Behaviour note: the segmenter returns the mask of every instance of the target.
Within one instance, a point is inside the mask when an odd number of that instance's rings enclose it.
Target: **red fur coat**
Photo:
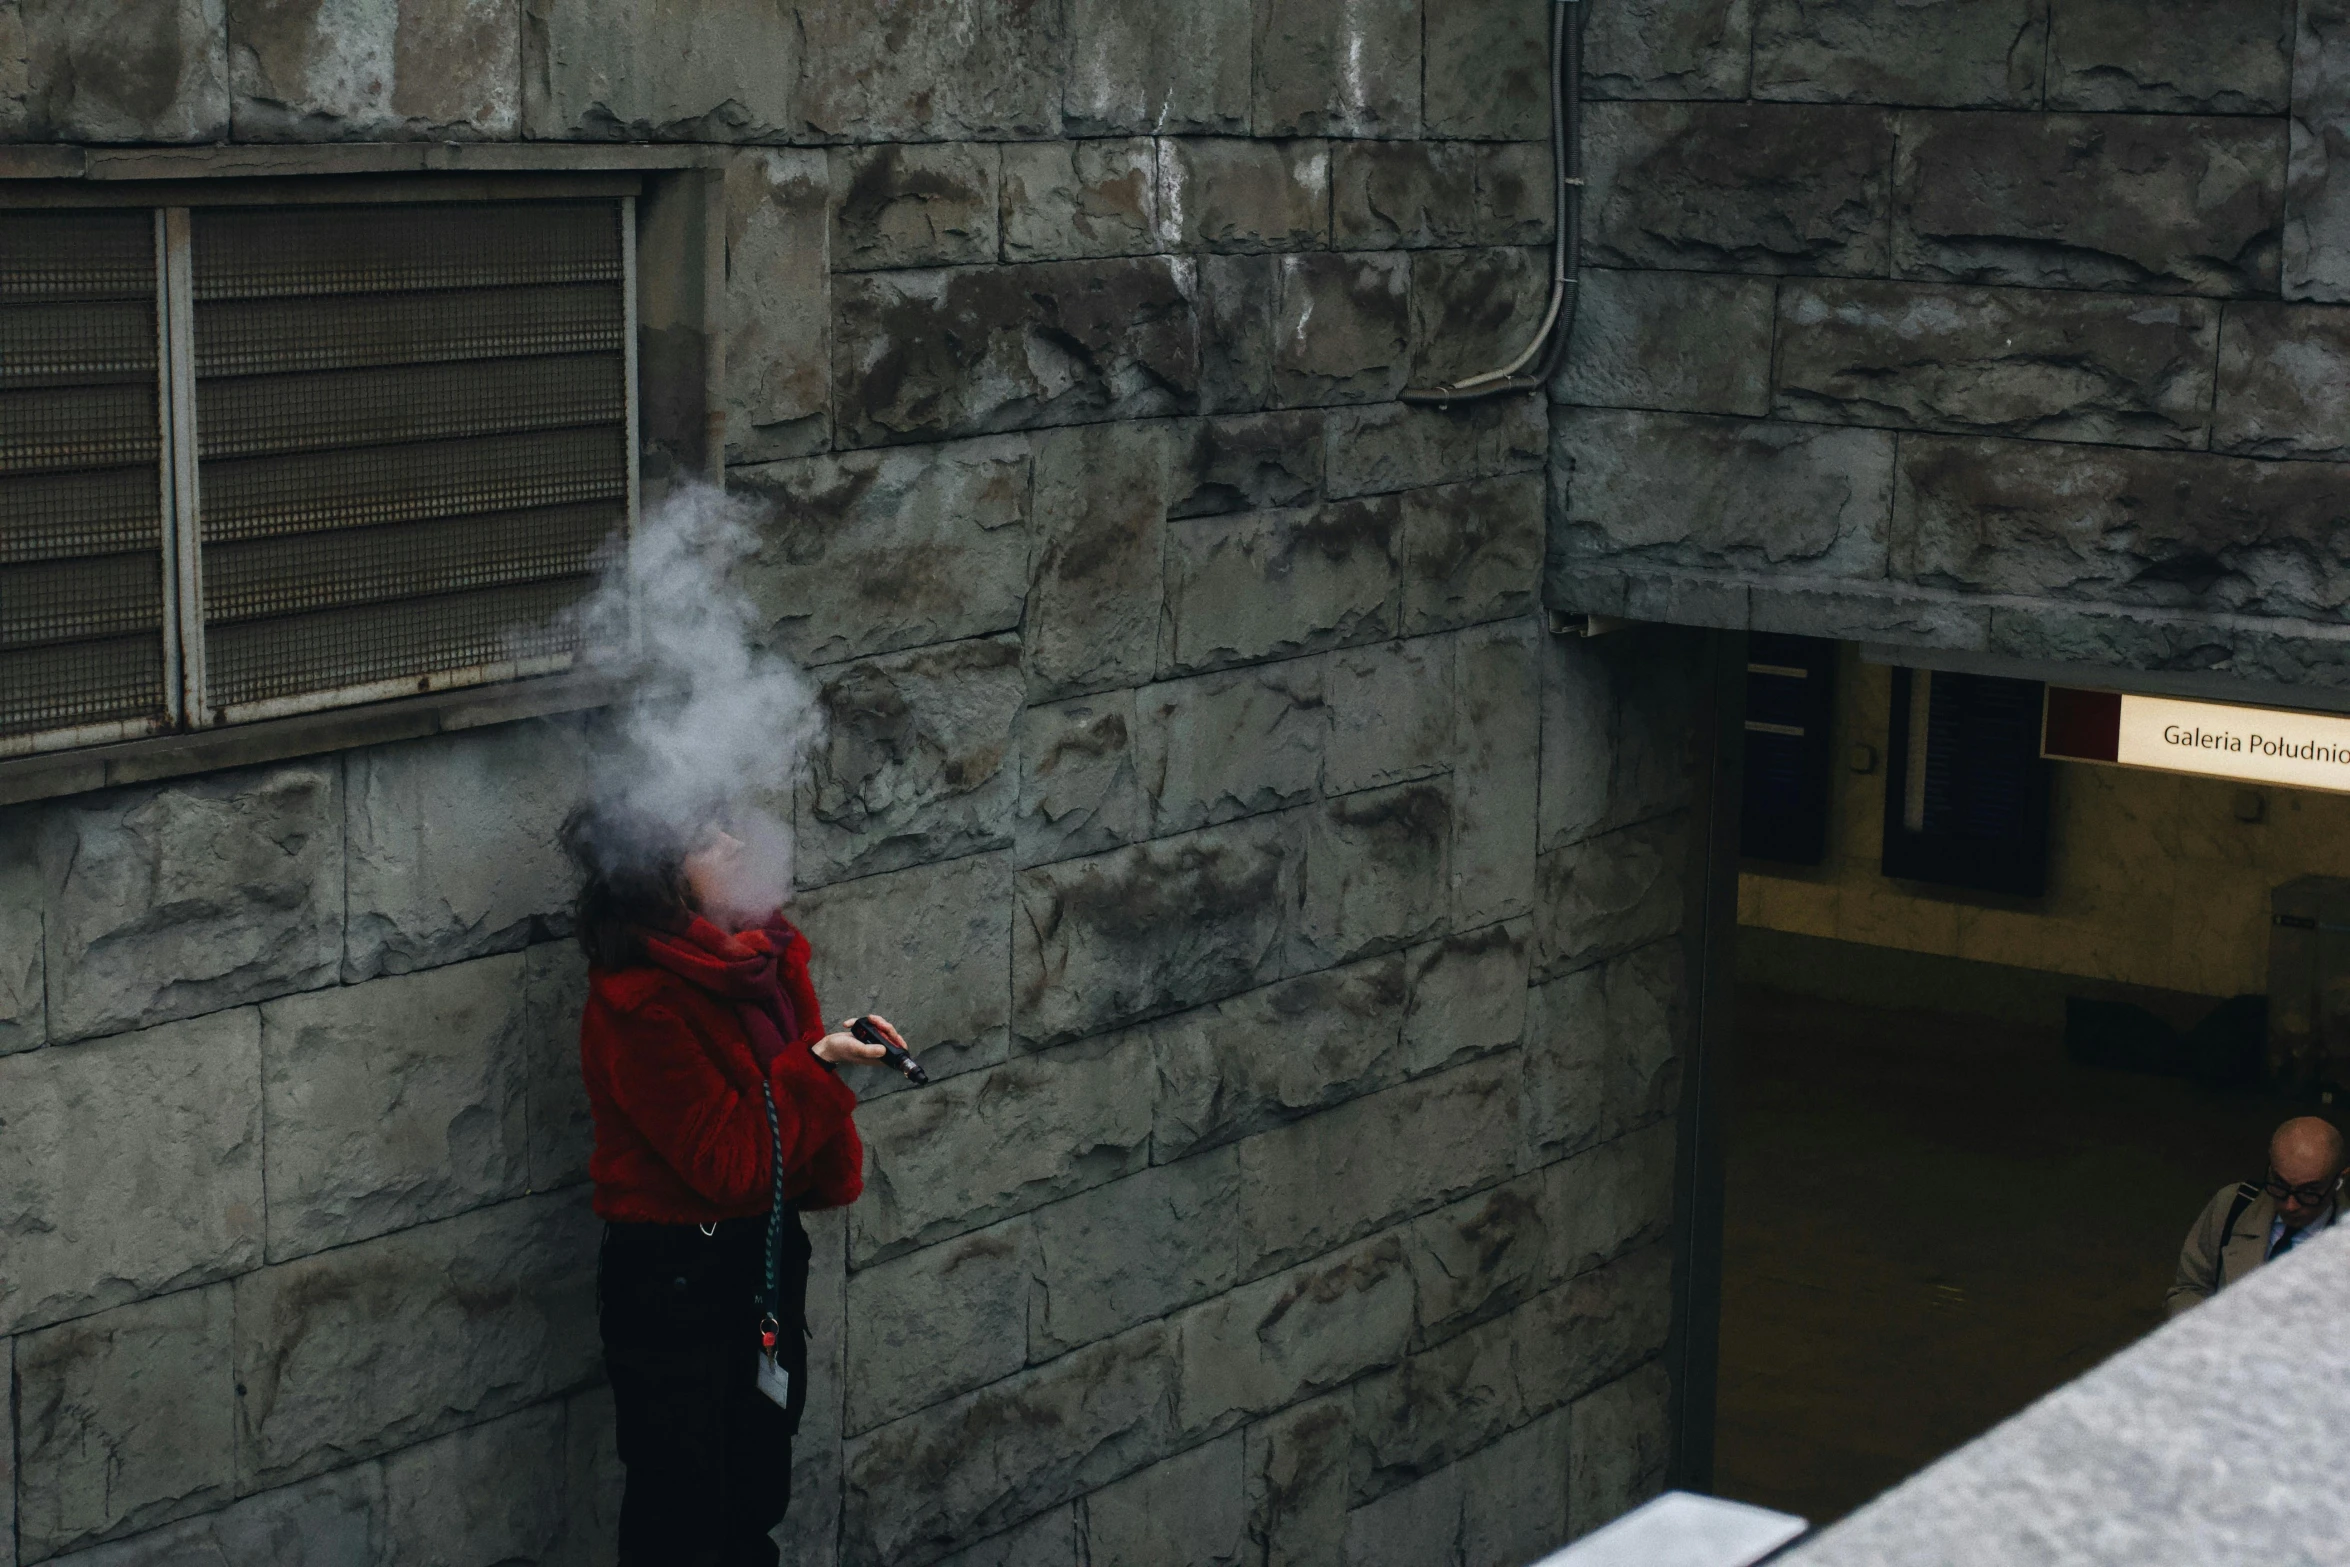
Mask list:
[[[770,1132],[761,1093],[759,1057],[734,998],[649,961],[616,971],[593,969],[581,1029],[582,1069],[594,1120],[593,1211],[609,1221],[697,1224],[764,1213],[770,1205]],[[772,935],[787,1033],[768,1070],[782,1136],[785,1197],[811,1209],[853,1202],[862,1191],[862,1145],[850,1114],[857,1098],[808,1048],[825,1030],[807,967],[809,948],[803,936],[779,919],[767,932],[751,932],[754,942]],[[698,921],[688,935],[720,957],[740,957],[737,941]]]

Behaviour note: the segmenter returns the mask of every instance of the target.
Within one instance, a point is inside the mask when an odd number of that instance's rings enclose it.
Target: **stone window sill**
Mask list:
[[[574,673],[523,680],[220,728],[0,761],[0,806],[424,737],[533,718],[599,709],[614,700],[614,686],[605,677]]]

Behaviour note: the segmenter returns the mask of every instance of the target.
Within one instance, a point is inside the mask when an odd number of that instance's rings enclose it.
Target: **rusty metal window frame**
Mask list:
[[[206,628],[197,380],[195,212],[210,207],[392,204],[473,205],[537,199],[609,199],[615,203],[621,267],[622,526],[632,533],[638,522],[644,430],[639,355],[638,178],[606,175],[596,178],[288,180],[125,186],[110,190],[83,185],[50,186],[27,206],[149,210],[154,222],[160,476],[163,688],[159,713],[0,737],[0,762],[24,763],[114,743],[263,723],[435,693],[460,692],[565,672],[577,664],[576,650],[520,655],[243,701],[215,702]]]

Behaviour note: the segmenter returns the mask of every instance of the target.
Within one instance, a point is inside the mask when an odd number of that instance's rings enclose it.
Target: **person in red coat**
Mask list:
[[[717,828],[685,834],[622,810],[586,806],[565,824],[564,844],[583,876],[576,926],[590,963],[580,1062],[593,1116],[592,1206],[605,1223],[598,1269],[599,1317],[626,1480],[618,1529],[622,1567],[773,1567],[779,1555],[769,1535],[790,1501],[790,1447],[806,1397],[805,1292],[810,1247],[797,1212],[853,1203],[862,1189],[862,1146],[851,1115],[857,1097],[833,1072],[837,1061],[881,1059],[882,1048],[825,1028],[808,971],[809,943],[775,908],[745,918],[739,884],[743,844]],[[772,1296],[766,1274],[777,1145],[781,1150],[780,1267]],[[774,1317],[776,1375],[762,1375],[762,1329]]]

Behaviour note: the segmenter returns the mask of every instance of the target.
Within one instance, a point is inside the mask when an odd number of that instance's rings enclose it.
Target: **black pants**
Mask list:
[[[696,1225],[606,1224],[599,1261],[597,1294],[606,1365],[615,1400],[618,1454],[626,1469],[618,1555],[625,1567],[773,1567],[779,1558],[768,1532],[783,1518],[790,1496],[791,1444],[806,1397],[805,1291],[810,1247],[796,1213],[787,1211],[783,1225],[779,1357],[791,1372],[790,1408],[779,1408],[755,1386],[766,1217],[726,1221],[707,1237]]]

